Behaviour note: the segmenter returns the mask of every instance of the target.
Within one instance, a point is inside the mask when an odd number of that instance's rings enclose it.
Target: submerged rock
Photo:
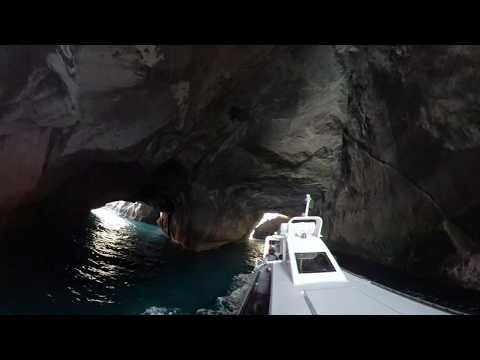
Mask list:
[[[124,201],[116,201],[105,204],[105,207],[114,211],[121,216],[131,220],[133,220],[152,224],[156,224],[156,220],[158,217],[159,211],[153,207],[149,205],[142,202],[135,202],[135,203]]]

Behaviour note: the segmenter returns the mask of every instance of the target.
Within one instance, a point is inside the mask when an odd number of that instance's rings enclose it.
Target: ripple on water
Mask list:
[[[218,299],[228,293],[231,282],[236,274],[252,271],[251,260],[252,254],[248,244],[237,244],[201,254],[195,254],[166,247],[167,239],[157,226],[125,220],[108,210],[100,209],[94,212],[82,227],[62,229],[60,223],[49,229],[43,228],[44,234],[39,234],[39,229],[11,244],[18,244],[0,253],[0,291],[9,295],[0,298],[0,313],[35,314],[195,314],[198,309],[214,309]],[[40,243],[39,238],[48,240]]]
[[[181,313],[181,309],[177,308],[172,308],[160,307],[152,306],[144,311],[141,315],[180,315]]]

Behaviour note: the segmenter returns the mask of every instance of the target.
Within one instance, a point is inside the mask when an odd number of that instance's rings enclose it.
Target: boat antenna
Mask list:
[[[308,213],[311,199],[310,194],[306,194],[306,201],[305,216],[308,216]]]

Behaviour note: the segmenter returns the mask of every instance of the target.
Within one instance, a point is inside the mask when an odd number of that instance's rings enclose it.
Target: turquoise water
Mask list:
[[[54,225],[46,229],[24,232],[14,241],[5,242],[0,253],[0,314],[140,314],[154,307],[182,314],[193,314],[200,308],[217,309],[217,298],[227,295],[236,274],[252,272],[257,251],[248,243],[234,244],[215,250],[198,254],[183,251],[168,245],[166,237],[157,226],[125,220],[109,210],[101,208],[94,211],[85,222],[74,228],[67,229]]]
[[[168,245],[167,239],[158,226],[127,220],[106,209],[97,209],[84,221],[74,226],[52,222],[39,224],[29,229],[19,228],[14,239],[0,239],[0,314],[96,314],[114,315],[152,313],[194,314],[200,309],[223,310],[217,299],[228,295],[236,283],[236,275],[252,272],[258,255],[257,245],[248,242],[226,246],[219,249],[198,254],[180,250]],[[464,312],[479,314],[480,293],[429,282],[345,255],[336,254],[341,266],[382,284],[417,297]]]

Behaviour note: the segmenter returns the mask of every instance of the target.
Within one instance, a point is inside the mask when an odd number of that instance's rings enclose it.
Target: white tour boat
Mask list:
[[[282,224],[279,233],[265,238],[264,256],[265,262],[256,272],[255,278],[240,309],[238,314],[303,315],[445,315],[457,312],[409,296],[375,283],[342,269],[322,239],[323,219],[318,216],[308,216],[311,197],[307,195],[304,216],[290,218],[287,224]]]

